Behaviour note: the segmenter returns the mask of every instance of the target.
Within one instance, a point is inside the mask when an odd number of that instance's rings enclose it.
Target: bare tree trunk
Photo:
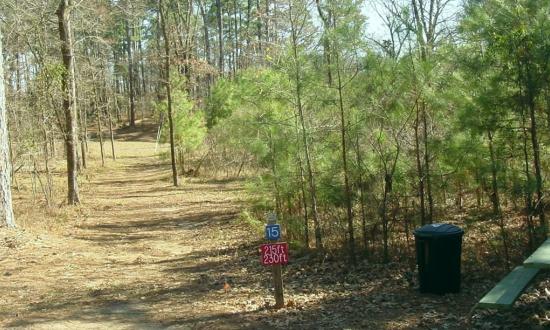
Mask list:
[[[176,162],[176,157],[174,135],[174,127],[172,109],[171,84],[170,79],[170,45],[168,35],[166,28],[166,22],[164,13],[163,0],[159,0],[159,11],[162,34],[163,34],[164,42],[165,57],[164,62],[165,80],[165,84],[167,95],[168,114],[169,124],[170,146],[173,183],[174,186],[178,186],[178,176]]]
[[[426,105],[424,101],[422,101],[422,110],[423,132],[424,156],[424,176],[426,180],[426,191],[428,202],[428,212],[426,216],[428,224],[433,222],[433,199],[431,182],[430,163],[430,159],[428,137],[428,133],[427,112]]]
[[[360,153],[359,142],[359,134],[356,135],[355,148],[356,160],[359,168],[358,175],[358,181],[360,193],[360,198],[361,220],[361,228],[363,244],[364,250],[367,255],[368,253],[368,238],[367,223],[365,205],[365,183],[363,175],[362,167],[363,161]]]
[[[331,45],[329,37],[325,35],[325,41],[327,45],[331,46],[331,51],[327,52],[332,56],[334,56],[337,79],[338,103],[340,120],[341,146],[344,177],[344,186],[346,209],[348,229],[347,228],[348,240],[348,251],[351,265],[356,266],[355,239],[354,235],[353,214],[351,195],[351,189],[349,179],[348,159],[347,150],[347,128],[345,112],[343,101],[343,90],[344,86],[342,80],[342,69],[340,63],[340,53],[336,46]],[[321,7],[319,0],[316,0],[317,9],[323,23],[325,33],[337,28],[333,22],[330,11],[325,15]],[[327,62],[329,70],[330,71],[331,65]]]
[[[114,139],[115,141],[114,136],[113,128],[112,117],[111,113],[108,111],[107,111],[109,122],[109,128],[111,145],[112,153],[112,157],[114,161],[116,161],[115,146]]]
[[[180,146],[177,150],[177,152],[179,160],[180,170],[183,176],[184,174],[184,177],[186,173],[185,168],[185,163],[184,152],[182,148]]]
[[[203,22],[204,43],[205,45],[205,54],[206,60],[209,65],[212,65],[211,50],[209,33],[208,26],[208,19],[205,13],[204,6],[202,2],[202,0],[198,0],[199,9],[200,11]],[[209,96],[210,90],[210,86],[212,83],[212,75],[209,71],[206,75],[207,77],[207,92]]]
[[[510,261],[508,243],[506,231],[505,227],[504,218],[501,213],[500,202],[498,187],[498,170],[495,152],[494,151],[494,147],[493,134],[489,129],[487,133],[488,135],[490,156],[491,162],[492,184],[492,194],[491,199],[493,207],[493,212],[498,221],[499,226],[503,245],[503,249],[506,265],[506,269],[509,270]]]
[[[42,108],[41,118],[42,126],[42,131],[44,140],[43,143],[43,151],[44,163],[46,175],[46,188],[45,193],[48,206],[51,206],[52,195],[52,191],[53,183],[49,163],[49,145],[48,140],[49,140],[47,127],[48,127],[44,108]]]
[[[301,157],[299,157],[300,177],[300,186],[302,197],[301,195],[302,202],[304,221],[304,244],[307,249],[309,249],[309,221],[308,208],[307,197],[305,187],[305,181],[303,163]]]
[[[234,21],[233,24],[234,25],[233,32],[234,37],[235,41],[235,74],[240,67],[239,62],[240,62],[239,57],[239,47],[240,49],[239,32],[238,22],[237,18],[238,4],[237,0],[233,0],[233,5],[234,9],[233,16]]]
[[[86,148],[87,150],[86,143],[86,137],[85,139],[82,135],[80,143],[82,159],[82,166],[85,170],[87,167],[87,159]]]
[[[258,0],[256,0],[257,21],[256,23],[257,25],[257,30],[258,48],[258,52],[256,53],[261,54],[262,52],[262,25],[261,14],[260,1]]]
[[[62,78],[63,105],[65,116],[65,132],[64,136],[67,156],[68,194],[68,203],[72,205],[80,203],[79,191],[77,180],[77,157],[76,146],[77,138],[76,134],[77,130],[77,126],[76,115],[74,105],[75,92],[74,71],[73,52],[69,13],[68,11],[71,4],[71,0],[61,0],[57,12],[62,54],[65,71]]]
[[[533,151],[533,164],[535,172],[537,199],[535,206],[535,211],[539,217],[540,227],[542,231],[543,237],[546,237],[548,230],[546,223],[544,210],[543,187],[540,154],[540,148],[537,135],[537,126],[535,112],[536,112],[535,99],[531,88],[527,88],[527,97],[531,127],[530,125],[531,140]],[[528,80],[531,80],[529,68],[528,66],[527,71]]]
[[[222,5],[220,0],[216,0],[216,7],[217,9],[216,14],[218,29],[218,52],[219,54],[218,63],[220,75],[223,75],[224,69],[224,62],[223,41],[223,32],[222,11]]]
[[[87,126],[86,111],[82,108],[84,107],[80,107],[79,111],[78,111],[80,119],[81,131],[80,129],[81,136],[80,143],[82,159],[82,166],[84,169],[87,168],[87,154],[86,154],[88,149],[87,142],[88,137],[87,134]]]
[[[198,0],[199,9],[200,11],[203,22],[204,43],[205,45],[205,55],[207,63],[211,64],[211,50],[209,34],[208,25],[208,19],[205,12],[204,6],[202,0]]]
[[[100,106],[97,105],[97,102],[96,105],[97,122],[98,128],[98,135],[100,143],[101,159],[102,163],[102,167],[106,166],[105,165],[104,145],[102,128],[101,119],[101,113]]]
[[[495,153],[494,151],[493,134],[489,129],[487,133],[489,143],[489,147],[491,164],[492,182],[492,193],[491,198],[493,209],[493,214],[496,216],[500,216],[500,201],[498,189],[497,170],[498,172]]]
[[[340,121],[341,131],[341,140],[342,156],[344,176],[344,182],[346,205],[348,228],[348,238],[349,242],[348,245],[350,261],[352,265],[356,265],[355,244],[353,218],[351,194],[351,190],[349,181],[349,177],[347,149],[347,126],[345,118],[345,112],[343,102],[343,87],[339,57],[338,53],[335,54],[337,80],[338,86],[337,86],[339,98]]]
[[[246,62],[245,67],[248,67],[251,56],[251,37],[250,26],[251,18],[252,0],[247,0],[246,21],[246,56],[245,60]],[[549,123],[550,121],[550,114],[549,116]]]
[[[275,192],[275,201],[276,213],[280,220],[282,217],[282,212],[281,203],[280,190],[278,182],[277,174],[276,161],[276,154],[275,145],[273,140],[271,131],[269,131],[269,144],[271,155],[272,160],[271,161],[271,168],[273,177],[273,181]]]
[[[270,4],[269,0],[265,0],[265,40],[266,44],[269,44],[270,40],[269,18],[269,10]]]
[[[134,74],[134,67],[133,62],[131,32],[129,23],[126,19],[125,25],[126,33],[126,47],[128,59],[128,78],[129,92],[130,114],[129,123],[131,127],[135,127],[136,114],[135,103],[135,90],[134,81],[135,83]]]
[[[72,71],[71,75],[72,87],[72,99],[73,113],[75,117],[75,127],[76,133],[75,148],[77,155],[77,173],[81,172],[83,168],[86,168],[86,148],[82,149],[81,147],[81,153],[79,153],[78,146],[79,143],[82,138],[82,133],[83,129],[87,134],[86,128],[81,125],[80,130],[78,126],[80,112],[78,107],[77,80],[76,62],[76,58],[77,57],[73,56]],[[73,35],[71,30],[71,48]]]
[[[139,58],[140,62],[141,80],[141,89],[142,87],[141,94],[142,99],[146,93],[146,79],[145,75],[143,49],[142,42],[142,38],[141,27],[140,25],[138,44]],[[144,111],[142,107],[142,112]]]
[[[424,177],[423,168],[421,162],[419,134],[418,129],[419,131],[419,115],[418,102],[416,105],[416,118],[414,126],[415,136],[415,146],[416,162],[418,174],[418,185],[420,204],[421,221],[421,225],[425,225],[426,223],[425,205],[424,182]]]
[[[315,239],[315,245],[316,249],[323,249],[320,221],[318,212],[316,186],[311,157],[310,152],[310,144],[305,123],[304,115],[304,111],[302,99],[302,76],[301,69],[298,57],[298,44],[296,26],[294,17],[292,15],[292,3],[290,3],[290,15],[292,43],[294,60],[296,66],[294,79],[295,83],[296,102],[300,123],[301,136],[304,150],[306,167],[308,176],[308,182],[310,193],[312,214],[314,223]]]
[[[7,120],[7,114],[5,102],[4,79],[3,61],[2,40],[2,34],[0,30],[0,226],[15,227],[15,220],[12,206],[11,183],[11,178],[12,168],[10,158],[10,151]]]
[[[233,27],[232,18],[230,13],[228,9],[227,15],[228,13],[228,18],[227,22],[228,28],[227,35],[228,41],[227,39],[227,44],[230,48],[228,52],[228,72],[230,77],[234,77],[236,72],[236,68],[234,64],[235,55],[234,51],[235,49],[234,44],[234,40]]]
[[[528,229],[528,237],[529,251],[533,251],[534,247],[534,232],[533,215],[532,194],[529,187],[531,179],[528,150],[527,148],[528,140],[528,134],[526,124],[526,120],[524,111],[522,108],[521,112],[522,126],[522,143],[524,167],[524,171],[526,176],[527,188],[525,190],[526,220],[527,225]]]

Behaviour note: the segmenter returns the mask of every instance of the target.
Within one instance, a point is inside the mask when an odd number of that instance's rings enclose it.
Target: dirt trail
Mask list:
[[[88,175],[88,182],[82,185],[82,199],[84,203],[79,213],[84,215],[75,225],[69,225],[64,235],[38,235],[7,247],[0,245],[0,326],[10,328],[53,329],[79,329],[232,328],[261,327],[241,320],[234,301],[256,294],[251,288],[238,291],[232,287],[246,287],[247,267],[238,267],[241,260],[239,243],[247,243],[249,236],[233,222],[240,211],[242,188],[238,183],[189,179],[178,188],[172,186],[170,180],[170,168],[155,155],[154,126],[138,131],[120,131],[117,138],[118,161],[108,161],[106,168],[99,168]],[[246,251],[254,251],[251,245]]]

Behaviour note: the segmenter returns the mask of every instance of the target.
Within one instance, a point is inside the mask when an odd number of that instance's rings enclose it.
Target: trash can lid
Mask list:
[[[432,237],[453,236],[457,235],[461,235],[465,232],[460,228],[450,224],[436,223],[438,224],[431,224],[423,226],[415,230],[414,233],[416,237],[423,237],[427,238]]]

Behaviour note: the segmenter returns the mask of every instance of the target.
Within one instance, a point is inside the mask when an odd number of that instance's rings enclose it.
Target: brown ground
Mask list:
[[[348,272],[343,262],[314,257],[295,258],[285,269],[287,308],[275,312],[267,307],[273,304],[269,273],[259,265],[257,253],[258,235],[237,219],[243,205],[242,183],[188,178],[178,189],[171,186],[169,166],[155,154],[155,126],[147,125],[137,130],[121,129],[117,137],[118,161],[107,160],[106,167],[100,167],[97,158],[82,178],[82,207],[54,207],[45,212],[38,195],[33,201],[29,182],[21,178],[14,198],[19,224],[26,230],[0,231],[0,326],[6,328],[52,329],[223,329],[252,328],[331,329],[352,328],[356,329],[463,328],[467,326],[467,315],[473,305],[495,282],[477,274],[465,274],[462,294],[441,296],[421,295],[405,280],[402,264],[374,265],[364,262],[353,272]],[[548,276],[546,272],[512,312],[474,314],[473,325],[484,329],[539,327],[550,325]],[[63,199],[64,190],[61,185],[56,198],[57,204]],[[94,143],[91,154],[99,154]]]
[[[29,327],[35,329],[115,329],[154,328],[176,325],[183,328],[209,325],[216,328],[234,328],[243,325],[235,314],[239,309],[226,304],[236,290],[224,290],[224,283],[233,281],[224,270],[224,263],[234,263],[240,252],[231,250],[247,235],[234,222],[241,206],[240,197],[242,188],[236,183],[218,183],[192,179],[175,188],[170,184],[170,166],[162,165],[160,159],[154,155],[155,145],[151,137],[156,133],[154,126],[136,130],[121,129],[117,138],[117,162],[108,159],[106,168],[98,168],[98,159],[83,178],[81,195],[83,206],[61,214],[67,218],[49,226],[49,233],[31,232],[3,233],[4,246],[0,246],[0,293],[0,325],[7,327]],[[28,227],[33,227],[34,210],[29,208],[29,187],[22,183],[21,193],[15,192],[16,211]],[[97,144],[92,152],[97,155]]]

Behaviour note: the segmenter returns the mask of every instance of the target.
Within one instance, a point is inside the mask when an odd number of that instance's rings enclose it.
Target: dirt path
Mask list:
[[[240,209],[242,188],[238,183],[189,180],[176,189],[170,183],[170,169],[155,156],[155,145],[150,135],[136,135],[122,131],[119,135],[119,159],[115,162],[109,161],[106,167],[88,175],[88,182],[83,185],[82,196],[84,204],[79,213],[85,216],[76,225],[69,225],[64,235],[41,235],[14,241],[5,237],[6,248],[0,246],[0,326],[11,328],[54,329],[137,329],[170,328],[238,328],[259,326],[239,320],[235,300],[246,298],[247,290],[237,290],[240,281],[246,283],[247,268],[239,268],[239,244],[247,234],[234,223]]]

